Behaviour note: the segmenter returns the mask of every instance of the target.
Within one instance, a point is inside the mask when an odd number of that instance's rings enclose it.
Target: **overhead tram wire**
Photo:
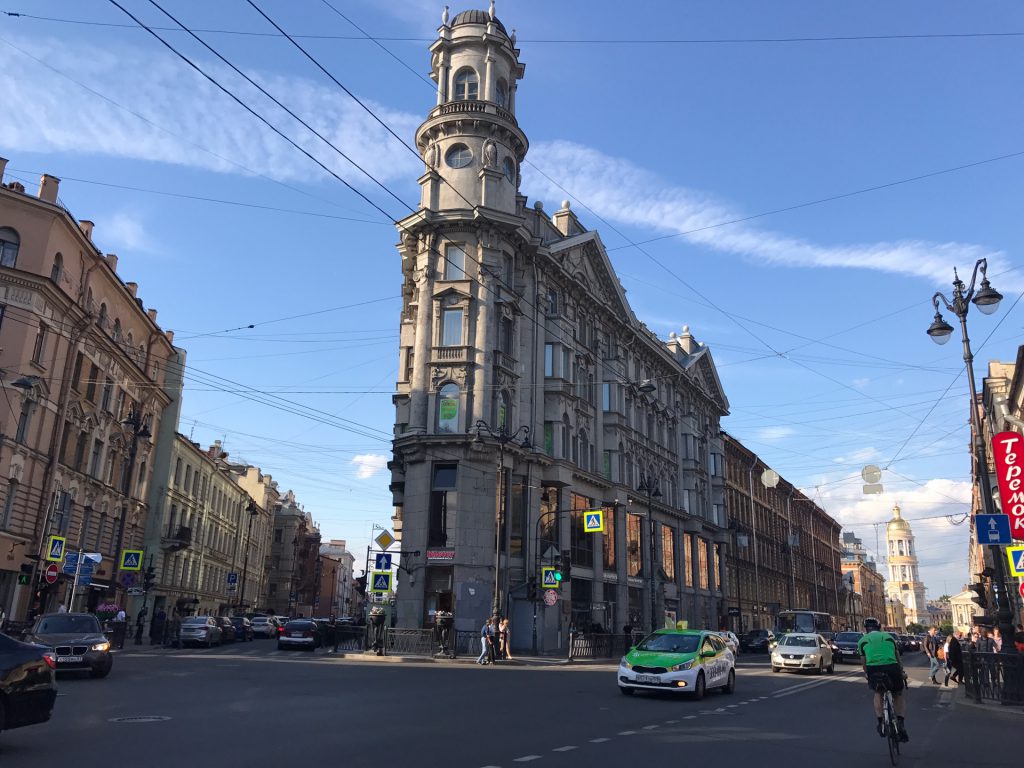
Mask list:
[[[518,42],[537,44],[651,45],[763,44],[831,42],[926,40],[1024,37],[1024,32],[1012,31],[995,32],[923,33],[864,35],[843,35],[780,37],[716,38],[523,38]],[[8,17],[75,25],[130,29],[137,29],[134,25],[43,16],[19,12],[2,11]],[[275,33],[220,28],[216,29],[196,29],[195,32],[257,37],[280,37]],[[360,41],[368,38],[350,35],[297,34],[292,35],[299,39]],[[433,38],[401,36],[378,36],[370,39],[388,42],[433,42]],[[154,27],[158,31],[178,32],[175,27]]]

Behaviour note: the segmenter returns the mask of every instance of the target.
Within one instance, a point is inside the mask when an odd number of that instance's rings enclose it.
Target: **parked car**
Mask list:
[[[907,634],[908,635],[900,635],[901,653],[906,653],[909,651],[921,651],[921,643],[915,636]]]
[[[253,637],[277,638],[279,628],[281,625],[275,616],[254,616],[251,621]]]
[[[248,618],[242,617],[232,617],[229,622],[233,625],[234,637],[235,640],[246,641],[252,641],[254,637],[252,622]]]
[[[858,647],[858,642],[865,633],[851,631],[849,632],[840,632],[836,634],[835,641],[837,649],[834,653],[835,660],[838,662],[850,661],[859,662],[860,658]]]
[[[749,631],[740,638],[740,647],[742,651],[751,652],[759,652],[764,653],[768,652],[771,644],[775,642],[775,636],[772,631],[765,629],[755,629]]]
[[[181,626],[181,645],[185,646],[191,643],[204,645],[208,648],[215,644],[222,642],[223,630],[215,618],[210,616],[193,616],[185,619]]]
[[[772,673],[784,670],[797,671],[815,671],[819,674],[834,672],[834,660],[831,648],[827,640],[819,634],[803,633],[790,633],[781,637],[772,652],[771,657]]]
[[[218,616],[214,618],[222,630],[220,643],[235,642],[236,638],[235,628],[230,617],[224,616]]]
[[[0,731],[46,722],[51,717],[57,693],[57,687],[55,678],[56,658],[52,649],[38,645],[22,642],[0,633]]]
[[[717,633],[724,641],[730,650],[734,655],[738,653],[740,644],[739,638],[731,631],[719,631]]]
[[[732,694],[735,689],[735,656],[718,633],[698,630],[658,630],[645,638],[622,658],[616,674],[620,693],[631,696],[637,689],[673,693],[690,693],[696,699],[702,699],[707,689],[720,688],[724,694]]]
[[[293,647],[301,647],[312,651],[321,646],[321,632],[317,623],[310,619],[297,619],[288,622],[279,629],[278,640],[278,650]]]
[[[56,671],[87,671],[95,678],[104,678],[111,672],[113,661],[110,644],[96,616],[86,613],[54,613],[38,616],[22,638],[26,642],[46,646],[54,652]]]

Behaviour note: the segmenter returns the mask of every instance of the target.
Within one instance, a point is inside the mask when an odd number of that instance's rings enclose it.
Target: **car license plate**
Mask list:
[[[300,638],[302,637],[302,633],[301,633],[294,632],[289,635],[293,638]]]
[[[83,656],[58,656],[56,660],[59,663],[78,663],[83,661]]]
[[[651,683],[655,684],[660,683],[660,677],[656,675],[638,674],[637,677],[637,682],[644,683]]]

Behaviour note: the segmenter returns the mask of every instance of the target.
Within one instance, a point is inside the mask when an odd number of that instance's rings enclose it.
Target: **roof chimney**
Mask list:
[[[117,271],[118,259],[117,255],[110,253],[112,254],[106,254],[105,258],[106,262],[113,272],[116,273]]]
[[[2,185],[3,180],[3,176],[5,172],[6,166],[9,160],[0,156],[0,185]]]
[[[44,173],[41,177],[38,197],[41,200],[56,204],[60,179]]]
[[[87,220],[79,220],[79,226],[81,230],[84,234],[88,240],[92,241],[92,235],[94,227],[94,222]]]
[[[169,344],[173,344],[174,336],[175,335],[173,330],[168,330],[165,332],[165,336]]]
[[[125,285],[132,297],[135,298],[137,294],[138,284],[135,282],[126,282]]]
[[[157,321],[157,310],[151,307],[147,312],[148,316],[155,325]]]

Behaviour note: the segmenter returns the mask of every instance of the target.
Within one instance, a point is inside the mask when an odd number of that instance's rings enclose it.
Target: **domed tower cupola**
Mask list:
[[[437,211],[483,207],[511,214],[515,214],[520,165],[527,153],[528,143],[515,118],[517,81],[523,77],[525,68],[518,58],[514,29],[510,34],[496,17],[493,0],[488,10],[466,10],[449,19],[448,6],[444,10],[437,40],[430,48],[432,54],[431,77],[437,84],[437,104],[417,132],[416,141],[427,169],[419,181],[422,189],[421,208]]]

